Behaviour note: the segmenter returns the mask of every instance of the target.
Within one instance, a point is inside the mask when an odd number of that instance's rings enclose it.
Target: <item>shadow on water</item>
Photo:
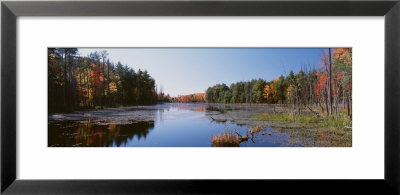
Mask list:
[[[144,139],[154,127],[154,121],[143,121],[130,124],[112,124],[104,125],[94,124],[90,121],[83,122],[71,121],[63,121],[55,123],[49,124],[48,145],[50,147],[69,147],[73,146],[86,147],[103,147],[118,146],[116,147],[124,146],[135,138],[138,140]]]

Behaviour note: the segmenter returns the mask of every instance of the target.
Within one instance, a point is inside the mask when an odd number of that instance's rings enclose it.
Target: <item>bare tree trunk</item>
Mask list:
[[[98,85],[100,86],[96,86],[96,88],[98,91],[99,96],[98,99],[98,103],[100,106],[100,108],[102,108],[101,97],[102,96],[101,87],[100,77],[101,73],[101,67],[100,60],[99,58],[98,65],[98,79],[97,77],[98,81]]]
[[[345,110],[345,91],[343,88],[342,94],[343,92],[342,97],[343,95],[342,99],[342,102],[343,110]]]
[[[68,87],[69,93],[69,99],[68,103],[69,109],[71,109],[70,107],[74,108],[73,95],[73,89],[72,91],[73,84],[72,79],[73,81],[72,74],[72,65],[71,65],[73,62],[73,58],[72,60],[70,55],[69,57],[68,63],[68,67],[69,83],[69,89]]]
[[[105,58],[103,57],[102,71],[103,73],[103,80],[101,86],[101,95],[102,97],[105,93],[105,86],[104,88],[105,82]],[[102,103],[101,104],[102,106]]]
[[[319,104],[319,105],[321,108],[321,113],[324,113],[324,108],[321,102],[321,100],[319,100],[317,104]]]
[[[90,91],[89,76],[89,72],[90,74],[89,69],[87,69],[86,83],[87,85],[87,107],[90,108]]]
[[[78,95],[78,103],[79,107],[81,104],[83,108],[85,105],[84,94],[83,89],[84,91],[84,76],[83,78],[84,74],[83,62],[84,61],[80,62],[79,71],[79,81],[80,93]],[[83,73],[83,77],[82,75]]]
[[[352,107],[351,96],[352,95],[348,94],[348,114],[350,117],[351,119],[352,117]]]
[[[63,93],[63,109],[66,109],[67,105],[66,104],[66,96],[67,92],[66,94],[67,88],[66,89],[67,81],[67,71],[66,58],[66,54],[64,50],[64,53],[62,57],[63,59],[64,68],[63,73],[64,78]]]
[[[328,98],[328,90],[326,90],[325,94],[324,92],[325,98],[325,102],[327,114],[329,117],[329,113]]]
[[[110,64],[111,63],[107,63],[107,89],[109,92],[110,88],[109,90],[110,76]],[[109,62],[109,60],[107,61]]]
[[[71,89],[73,98],[73,103],[74,109],[77,109],[77,99],[76,95],[77,97],[76,90],[76,85],[75,81],[76,82],[74,74],[75,70],[75,63],[73,57],[71,61],[72,61],[71,69],[70,73],[71,71],[71,83],[72,85]]]
[[[110,86],[110,64],[108,59],[107,68],[107,84],[108,100],[108,105],[111,106],[111,102],[110,89],[109,84]]]
[[[338,102],[339,96],[337,95],[336,94],[334,99],[335,105],[335,117],[337,121],[338,119]]]

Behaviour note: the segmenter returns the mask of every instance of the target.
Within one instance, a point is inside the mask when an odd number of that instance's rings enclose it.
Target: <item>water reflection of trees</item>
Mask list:
[[[130,124],[115,124],[103,125],[93,124],[90,120],[85,123],[81,123],[73,121],[65,121],[59,123],[49,124],[49,141],[48,145],[51,146],[67,147],[70,146],[93,147],[109,147],[114,145],[118,146],[125,146],[127,143],[135,138],[138,140],[145,139],[151,129],[152,130],[154,127],[154,121],[148,121],[134,122]]]

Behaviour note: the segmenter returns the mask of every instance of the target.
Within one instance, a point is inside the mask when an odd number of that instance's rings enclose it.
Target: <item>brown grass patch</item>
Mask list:
[[[221,147],[239,147],[240,141],[240,140],[239,136],[230,131],[226,131],[217,136],[212,136],[211,140],[212,144],[212,146]]]

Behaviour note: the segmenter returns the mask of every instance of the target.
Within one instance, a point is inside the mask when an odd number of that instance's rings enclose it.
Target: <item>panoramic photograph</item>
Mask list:
[[[48,147],[352,147],[352,48],[48,48]]]

